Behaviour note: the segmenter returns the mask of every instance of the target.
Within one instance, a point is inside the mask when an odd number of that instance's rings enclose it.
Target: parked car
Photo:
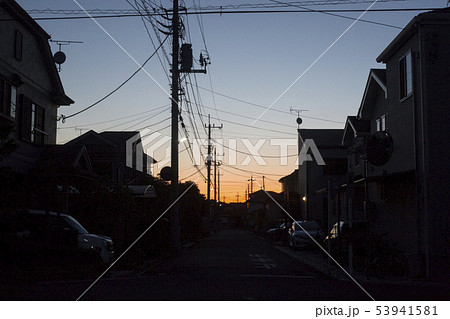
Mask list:
[[[287,238],[289,223],[283,223],[278,226],[279,227],[269,229],[267,232],[267,238],[274,242],[284,242]]]
[[[289,235],[289,244],[291,248],[295,248],[299,247],[310,246],[314,244],[312,238],[319,242],[323,239],[323,233],[321,230],[319,225],[314,221],[295,221],[291,226],[288,231]]]
[[[28,230],[25,230],[29,236],[41,236],[51,243],[52,240],[59,240],[71,238],[71,234],[74,234],[73,238],[76,239],[74,243],[78,249],[85,251],[92,251],[98,254],[98,255],[104,263],[109,264],[114,261],[115,255],[114,243],[110,237],[91,234],[74,218],[72,216],[64,214],[58,214],[55,212],[48,212],[48,214],[43,210],[38,210],[30,209],[21,212],[24,214]],[[58,237],[53,234],[63,233],[64,235]]]
[[[349,227],[349,221],[341,221],[335,223],[330,231],[323,241],[323,245],[326,250],[328,249],[328,243],[330,243],[331,253],[334,255],[347,255],[349,243],[351,243],[356,246],[361,244],[365,235],[367,231],[367,223],[359,221],[352,221],[352,228]]]

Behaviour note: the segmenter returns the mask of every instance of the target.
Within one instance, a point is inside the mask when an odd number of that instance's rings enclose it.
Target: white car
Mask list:
[[[62,214],[59,215],[54,212],[49,212],[48,221],[44,210],[36,210],[30,209],[26,211],[35,224],[40,225],[44,225],[61,227],[66,230],[72,230],[78,232],[78,248],[85,250],[92,250],[98,253],[99,256],[104,263],[108,264],[112,263],[115,257],[115,253],[113,241],[110,237],[91,234],[74,218],[70,215]]]
[[[313,245],[314,243],[311,237],[318,241],[320,240],[323,235],[319,225],[314,221],[294,221],[288,231],[289,235],[289,244],[291,248],[295,248],[305,246]]]

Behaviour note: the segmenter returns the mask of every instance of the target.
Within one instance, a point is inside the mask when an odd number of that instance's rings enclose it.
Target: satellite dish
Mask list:
[[[59,51],[54,54],[53,59],[55,63],[60,65],[64,63],[66,60],[66,55],[61,51]]]
[[[367,141],[366,150],[367,155],[367,159],[372,165],[379,166],[385,165],[389,160],[393,152],[393,140],[389,133],[384,131],[379,131],[370,136]]]
[[[302,120],[299,116],[296,120],[296,121],[298,125],[302,124]]]
[[[162,168],[160,172],[160,176],[163,180],[168,181],[170,181],[172,178],[172,168],[168,166]]]

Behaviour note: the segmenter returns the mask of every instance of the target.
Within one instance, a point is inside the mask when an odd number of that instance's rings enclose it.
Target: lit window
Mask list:
[[[377,119],[376,122],[376,131],[380,131],[381,130],[381,126],[380,119]]]
[[[16,117],[17,99],[17,88],[13,86],[11,88],[11,95],[10,106],[9,115],[14,118]]]
[[[14,118],[16,117],[17,99],[17,88],[12,85],[8,82],[4,80],[0,79],[0,112]]]
[[[42,107],[34,103],[32,103],[31,108],[31,142],[41,145],[45,144],[44,143],[44,137],[48,134],[44,132],[45,125],[45,109]]]
[[[400,99],[404,99],[411,95],[412,91],[412,67],[411,52],[409,52],[399,60],[399,65],[400,87]]]
[[[380,121],[380,130],[382,131],[386,131],[386,114],[385,114],[381,116]]]

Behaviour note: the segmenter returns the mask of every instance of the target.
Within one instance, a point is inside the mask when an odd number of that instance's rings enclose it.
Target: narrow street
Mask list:
[[[290,300],[334,300],[338,301],[357,300],[371,300],[355,283],[348,281],[336,281],[284,253],[265,240],[246,231],[236,230],[222,230],[203,241],[183,250],[179,258],[167,260],[137,276],[118,278],[106,278],[101,280],[84,295],[82,300],[248,300],[273,300],[277,301]],[[42,283],[31,285],[2,287],[0,298],[8,300],[76,300],[93,281],[85,281]],[[364,288],[377,300],[447,300],[449,294],[432,287],[407,287],[400,285],[365,284]]]

